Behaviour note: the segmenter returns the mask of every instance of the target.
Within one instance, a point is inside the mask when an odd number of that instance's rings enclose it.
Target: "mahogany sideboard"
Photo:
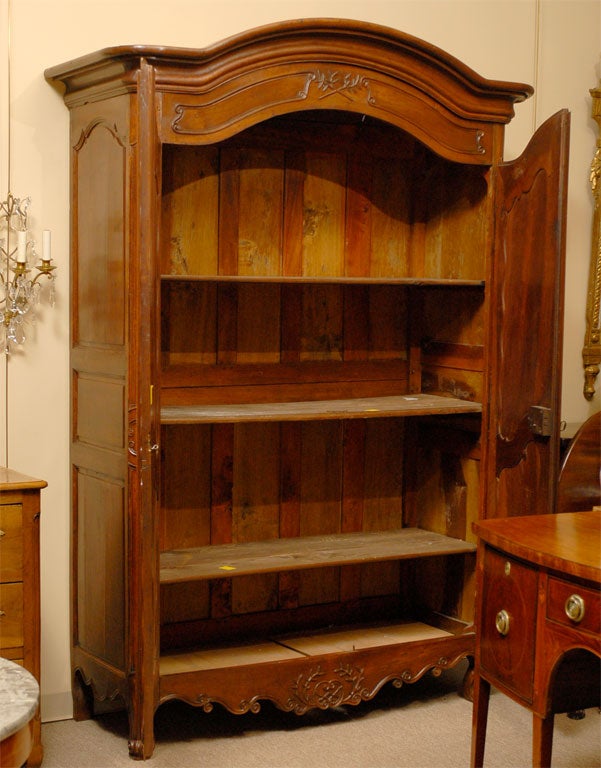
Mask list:
[[[129,753],[139,759],[153,754],[153,716],[159,704],[175,697],[210,712],[217,702],[235,714],[258,710],[263,699],[294,713],[370,700],[386,684],[414,683],[429,671],[439,672],[474,654],[473,612],[476,544],[470,524],[481,518],[552,510],[558,467],[564,238],[569,116],[564,109],[543,123],[517,160],[503,160],[504,127],[533,89],[528,85],[485,79],[439,48],[395,30],[357,21],[323,19],[284,22],[246,32],[202,50],[141,45],[107,48],[46,70],[46,79],[60,88],[70,112],[72,189],[72,676],[76,719],[113,700],[129,710]]]
[[[479,538],[478,551],[477,649],[475,662],[472,752],[472,767],[483,765],[490,684],[533,711],[532,765],[536,768],[549,767],[551,762],[554,714],[600,705],[601,613],[601,509],[590,511],[481,521],[473,526]]]
[[[40,683],[40,553],[39,549],[40,491],[47,486],[46,481],[34,479],[7,468],[0,468],[0,655],[24,666]],[[43,752],[39,706],[32,722],[32,747],[27,764],[33,766],[41,764]]]

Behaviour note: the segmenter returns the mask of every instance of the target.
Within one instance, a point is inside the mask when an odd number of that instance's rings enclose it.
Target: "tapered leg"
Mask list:
[[[490,692],[490,683],[481,678],[479,674],[474,673],[473,680],[473,706],[472,729],[471,762],[471,768],[482,768],[484,757],[487,721]]]
[[[553,734],[554,720],[554,716],[551,712],[545,719],[535,714],[533,716],[533,732],[532,755],[532,762],[533,768],[550,768],[551,762]]]

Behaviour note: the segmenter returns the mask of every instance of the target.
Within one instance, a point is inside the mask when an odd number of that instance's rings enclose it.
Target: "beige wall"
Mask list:
[[[589,89],[597,84],[601,34],[601,2],[593,0],[160,0],[0,0],[0,195],[3,200],[8,186],[17,197],[30,195],[34,232],[40,238],[43,227],[53,230],[53,253],[59,266],[56,308],[46,308],[25,349],[0,362],[0,462],[49,482],[43,494],[42,547],[42,708],[44,720],[70,716],[68,575],[69,571],[68,370],[68,313],[69,291],[68,248],[68,113],[60,96],[43,79],[43,69],[102,47],[134,43],[202,47],[246,29],[279,20],[322,16],[356,18],[391,26],[423,38],[455,55],[485,77],[531,83],[537,88],[535,97],[517,107],[517,116],[507,130],[507,158],[516,157],[521,152],[535,127],[560,107],[569,107],[572,117],[568,220],[563,420],[576,425],[601,406],[598,393],[592,404],[583,399],[580,355],[584,331],[583,307],[586,294],[592,212],[588,175],[596,138],[595,125],[590,117]],[[9,71],[11,91],[9,104],[7,89]]]

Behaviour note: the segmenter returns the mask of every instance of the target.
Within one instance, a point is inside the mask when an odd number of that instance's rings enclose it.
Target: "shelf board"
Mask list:
[[[166,551],[160,554],[160,584],[274,572],[365,563],[370,562],[475,552],[475,544],[417,528],[404,529],[383,532],[349,533],[278,539],[265,541],[205,546],[201,547]]]
[[[300,421],[313,420],[418,416],[463,413],[479,413],[483,409],[480,403],[453,398],[427,394],[403,395],[294,402],[246,403],[238,404],[206,405],[164,406],[161,410],[161,424],[223,423],[257,421]]]
[[[455,286],[482,287],[486,284],[484,280],[476,279],[447,278],[407,277],[388,277],[366,276],[353,277],[343,276],[298,276],[276,275],[265,276],[251,275],[181,275],[161,274],[161,281],[186,282],[222,282],[255,283],[298,284],[383,285],[436,286]]]
[[[333,653],[344,653],[411,642],[422,642],[452,637],[451,633],[421,622],[406,622],[311,633],[267,639],[261,642],[167,654],[160,657],[160,676],[219,669],[271,662],[279,662]]]

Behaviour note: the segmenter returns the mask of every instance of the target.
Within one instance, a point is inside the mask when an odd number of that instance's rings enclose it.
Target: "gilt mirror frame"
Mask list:
[[[597,138],[595,154],[591,165],[590,180],[594,203],[592,231],[592,238],[591,257],[585,319],[585,339],[582,353],[584,369],[584,395],[587,400],[591,400],[595,392],[595,382],[600,369],[601,359],[601,337],[600,314],[601,292],[601,79],[598,86],[590,91],[592,99],[592,117],[596,121],[599,133]]]

